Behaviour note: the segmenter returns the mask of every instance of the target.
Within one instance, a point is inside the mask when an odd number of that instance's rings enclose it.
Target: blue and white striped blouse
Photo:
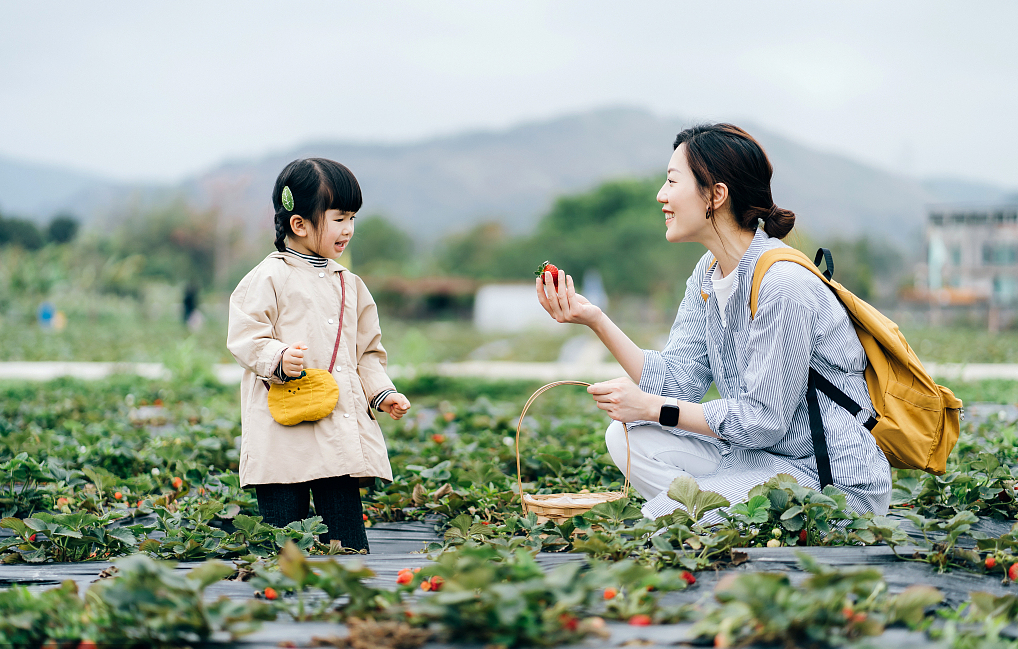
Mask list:
[[[746,500],[751,488],[782,472],[793,475],[803,486],[820,489],[808,418],[806,396],[808,370],[811,366],[859,404],[872,409],[863,373],[868,362],[848,315],[831,290],[806,268],[791,262],[775,262],[762,281],[755,320],[750,318],[749,299],[755,265],[764,250],[788,246],[759,229],[736,270],[735,286],[726,307],[728,326],[723,328],[708,269],[713,257],[709,252],[702,257],[689,279],[664,351],[646,350],[640,388],[647,392],[699,403],[713,381],[722,398],[703,404],[706,421],[719,440],[678,429],[665,429],[681,436],[690,435],[717,445],[722,457],[717,472],[695,478],[702,489],[718,492],[734,503]],[[890,465],[871,434],[855,418],[821,393],[819,397],[835,486],[847,493],[849,505],[858,512],[887,513],[891,487]],[[643,514],[653,518],[672,512],[678,505],[663,492],[646,503]]]

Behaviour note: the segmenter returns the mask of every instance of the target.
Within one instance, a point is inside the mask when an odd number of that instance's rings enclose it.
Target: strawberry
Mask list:
[[[610,600],[617,596],[618,592],[616,588],[610,587],[604,589],[603,596],[605,600]]]
[[[647,626],[652,624],[652,619],[648,615],[644,614],[634,614],[628,621],[629,624],[635,626]]]
[[[696,583],[696,579],[694,575],[687,571],[682,571],[680,576],[690,587]]]
[[[265,599],[270,600],[274,600],[278,598],[278,593],[274,588],[270,587],[266,587],[264,591],[264,595]]]
[[[1018,563],[1011,565],[1008,570],[1008,576],[1011,581],[1018,581]]]
[[[996,560],[994,556],[988,556],[985,560],[985,565],[986,569],[991,570],[996,566]]]
[[[559,616],[559,621],[562,627],[572,632],[578,628],[579,620],[575,616],[568,613],[564,613]]]
[[[543,278],[545,272],[551,272],[555,288],[558,289],[558,273],[559,269],[553,264],[548,261],[544,261],[535,272],[535,276]]]
[[[440,576],[434,576],[430,578],[431,590],[436,591],[440,590],[444,583],[444,579]]]
[[[401,585],[405,585],[410,583],[413,579],[413,573],[409,569],[403,568],[405,569],[400,570],[397,577],[397,584]]]

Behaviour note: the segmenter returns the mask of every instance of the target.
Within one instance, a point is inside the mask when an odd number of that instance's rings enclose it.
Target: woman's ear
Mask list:
[[[726,184],[722,183],[716,183],[713,189],[712,206],[715,211],[720,211],[728,200],[729,196],[729,190]]]
[[[291,230],[297,237],[304,237],[308,236],[308,231],[304,220],[298,213],[291,216],[289,221]]]

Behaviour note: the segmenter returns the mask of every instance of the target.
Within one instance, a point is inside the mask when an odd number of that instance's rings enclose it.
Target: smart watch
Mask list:
[[[660,410],[659,423],[664,426],[673,427],[677,426],[679,418],[680,409],[678,403],[678,399],[666,397],[665,401]]]

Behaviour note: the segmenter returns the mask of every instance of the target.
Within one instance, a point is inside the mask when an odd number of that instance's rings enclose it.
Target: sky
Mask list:
[[[404,143],[475,129],[493,129],[611,106],[630,106],[684,119],[757,124],[808,145],[912,176],[953,176],[1018,188],[1018,3],[1013,0],[967,2],[911,1],[653,1],[626,3],[599,0],[539,2],[417,1],[145,2],[110,0],[90,2],[0,3],[0,155],[87,171],[116,180],[174,182],[232,159],[254,158],[316,140]]]

